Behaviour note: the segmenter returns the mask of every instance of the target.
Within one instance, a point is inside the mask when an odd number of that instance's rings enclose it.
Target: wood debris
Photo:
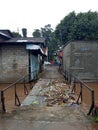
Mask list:
[[[71,93],[71,89],[66,83],[62,83],[57,80],[54,81],[53,80],[49,86],[48,85],[49,89],[49,90],[45,92],[44,91],[44,95],[46,98],[47,106],[59,105],[63,105],[71,103],[69,104],[71,104],[76,102],[76,98],[74,94]]]

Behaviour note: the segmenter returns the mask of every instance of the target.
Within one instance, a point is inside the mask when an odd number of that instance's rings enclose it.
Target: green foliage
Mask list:
[[[40,37],[40,36],[45,38],[46,44],[48,46],[49,54],[49,58],[50,60],[53,59],[53,53],[57,48],[58,50],[58,45],[61,45],[66,43],[71,40],[94,40],[98,39],[98,12],[93,12],[89,11],[85,13],[80,13],[76,14],[74,11],[68,14],[68,15],[64,17],[56,27],[55,31],[52,30],[54,29],[52,29],[50,24],[46,25],[42,28],[40,30],[38,29],[35,30],[35,32],[33,32],[33,36],[36,37]]]
[[[55,32],[56,38],[60,41],[58,42],[64,43],[71,39],[72,39],[72,25],[73,27],[72,23],[74,23],[74,21],[76,17],[76,16],[75,12],[73,12],[68,15],[69,16],[64,17],[64,18],[56,28]]]
[[[32,33],[33,37],[37,37],[35,38],[41,37],[41,34],[39,29],[34,29],[36,30]]]
[[[48,54],[48,58],[49,62],[51,59],[52,61],[54,57],[53,53],[55,49],[56,51],[57,44],[54,32],[53,33],[53,29],[52,29],[50,24],[47,24],[49,25],[45,25],[42,29],[41,27],[41,34],[43,35],[41,36],[45,38],[46,44],[48,48],[48,52],[49,50]]]
[[[76,15],[75,12],[72,12],[66,16],[64,18],[60,23],[60,24],[57,25],[55,32],[56,37],[60,42],[65,43],[70,40],[93,40],[98,39],[98,14],[97,12],[93,12],[89,11],[86,13],[80,13]]]
[[[58,48],[58,44],[60,44],[59,40],[57,39],[53,30],[54,29],[52,29],[50,24],[48,24],[46,25],[40,29],[37,29],[32,33],[34,37],[44,37],[45,39],[46,45],[48,48],[48,59],[49,61],[54,59],[54,50],[55,52]]]
[[[57,39],[55,37],[55,33],[53,31],[51,34],[51,40],[48,46],[49,50],[49,61],[54,59],[54,53],[58,48],[58,44],[57,46],[58,42]]]
[[[50,24],[46,25],[45,24],[44,28],[41,28],[41,31],[42,37],[44,37],[46,41],[46,43],[48,46],[51,40],[51,34],[53,30],[54,29],[52,29]]]
[[[23,37],[27,37],[27,29],[26,28],[22,28],[22,31]]]
[[[22,37],[21,34],[20,34],[17,32],[12,32],[12,35],[15,37]]]
[[[93,117],[93,121],[98,123],[98,116],[94,116],[96,117]]]

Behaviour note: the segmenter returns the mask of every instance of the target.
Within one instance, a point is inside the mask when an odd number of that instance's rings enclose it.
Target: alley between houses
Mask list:
[[[73,93],[71,93],[71,86],[67,85],[65,80],[58,70],[58,66],[57,66],[47,65],[49,66],[45,66],[45,68],[41,75],[40,74],[38,82],[34,85],[34,86],[32,90],[30,91],[29,95],[25,98],[20,107],[14,110],[12,111],[14,112],[4,114],[0,113],[0,130],[69,130],[98,130],[98,124],[92,122],[92,121],[89,116],[86,115],[86,112],[83,111],[80,106],[75,103],[76,99],[76,95]]]

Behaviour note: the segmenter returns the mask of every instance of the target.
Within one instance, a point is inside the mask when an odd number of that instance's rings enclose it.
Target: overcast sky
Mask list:
[[[77,13],[82,12],[88,12],[89,10],[94,11],[98,11],[98,0],[0,0],[0,29],[9,29],[12,31],[19,31],[21,34],[21,29],[23,28],[27,28],[28,33],[29,37],[32,33],[34,29],[39,29],[42,27],[43,27],[48,24],[51,24],[52,28],[54,29],[59,22],[67,15],[71,12],[74,11]]]

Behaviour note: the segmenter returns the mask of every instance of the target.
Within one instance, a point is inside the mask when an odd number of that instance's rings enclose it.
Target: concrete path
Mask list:
[[[63,90],[66,87],[68,91],[68,86],[65,86],[65,80],[64,79],[62,75],[58,72],[58,68],[54,66],[47,66],[45,70],[41,76],[39,80],[35,85],[33,89],[32,89],[30,93],[22,103],[21,107],[15,110],[11,113],[3,114],[0,115],[0,130],[98,130],[98,125],[91,122],[91,120],[82,112],[80,107],[77,105],[76,104],[72,105],[71,106],[72,100],[67,99],[66,101],[64,100],[61,100],[57,98],[57,93],[58,95],[58,97],[62,97],[62,99],[65,95],[62,93],[60,93],[62,89],[65,94],[67,92]],[[54,83],[55,85],[56,83],[55,89],[52,87]],[[54,96],[55,100],[53,98]]]

